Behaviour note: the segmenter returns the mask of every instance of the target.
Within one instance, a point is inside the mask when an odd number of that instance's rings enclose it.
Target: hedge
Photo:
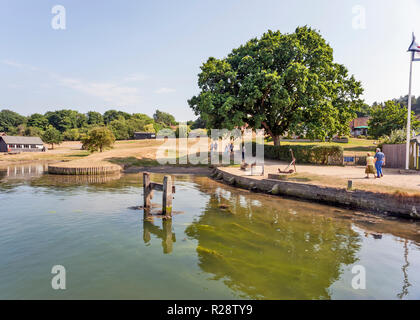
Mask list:
[[[298,163],[317,164],[323,164],[325,165],[329,163],[329,157],[331,157],[331,161],[335,164],[342,164],[343,154],[343,148],[340,146],[330,146],[308,145],[286,145],[282,146],[264,145],[264,158],[274,160],[291,161],[290,149],[293,150],[294,155]],[[257,150],[256,149],[255,143],[252,144],[253,150]]]

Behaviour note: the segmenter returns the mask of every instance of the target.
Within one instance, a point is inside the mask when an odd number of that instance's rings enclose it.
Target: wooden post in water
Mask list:
[[[146,172],[144,172],[143,175],[143,179],[144,197],[144,208],[151,208],[151,195],[152,191],[150,179],[150,174]]]
[[[165,176],[163,182],[163,195],[162,210],[162,214],[170,216],[172,215],[172,180],[170,176]]]

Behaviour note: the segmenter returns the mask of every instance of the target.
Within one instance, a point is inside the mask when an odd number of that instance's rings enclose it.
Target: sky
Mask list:
[[[334,61],[344,64],[365,89],[364,98],[367,103],[378,102],[408,94],[409,55],[407,50],[411,42],[411,35],[414,31],[420,41],[420,0],[297,0],[293,1],[273,0],[157,0],[153,1],[133,0],[0,0],[0,109],[9,109],[25,115],[67,108],[83,112],[116,109],[131,113],[144,113],[151,116],[156,109],[173,114],[179,122],[197,118],[186,101],[198,93],[197,78],[201,65],[210,57],[223,58],[233,49],[269,30],[279,30],[283,33],[291,33],[299,26],[307,25],[318,30],[334,50]],[[413,64],[413,94],[420,95],[420,61]],[[63,28],[63,20],[58,20],[52,10],[57,4],[65,8],[65,29],[57,29],[57,22]]]

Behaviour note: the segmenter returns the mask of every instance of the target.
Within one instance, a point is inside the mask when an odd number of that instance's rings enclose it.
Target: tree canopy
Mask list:
[[[172,115],[168,113],[157,110],[153,116],[155,122],[169,126],[176,125],[177,123],[173,115]]]
[[[104,124],[104,118],[101,113],[93,111],[89,111],[87,114],[87,123],[90,125],[100,125]]]
[[[286,133],[304,134],[310,138],[324,139],[337,134],[341,135],[349,133],[349,123],[355,116],[362,104],[360,97],[363,92],[361,85],[353,76],[349,76],[347,69],[343,65],[333,62],[333,50],[318,32],[308,27],[300,27],[290,34],[283,34],[279,31],[268,31],[259,39],[252,39],[245,44],[234,50],[224,59],[209,58],[201,67],[201,72],[198,77],[199,95],[192,97],[188,102],[190,106],[210,128],[225,128],[230,129],[247,124],[255,129],[264,128],[278,146],[280,136]]]
[[[53,150],[54,148],[54,144],[59,144],[63,141],[63,137],[59,130],[51,126],[43,133],[42,138],[42,140],[47,143],[51,144],[52,148]]]
[[[53,127],[61,134],[65,140],[73,141],[78,140],[82,135],[86,135],[88,131],[96,127],[105,126],[110,129],[118,140],[132,139],[134,136],[134,132],[142,131],[147,132],[157,132],[161,129],[170,127],[165,123],[157,122],[151,117],[143,113],[138,113],[130,114],[122,111],[114,110],[108,110],[104,114],[94,111],[90,111],[84,114],[74,110],[66,109],[61,110],[49,111],[44,114],[36,113],[26,117],[9,110],[4,110],[0,111],[0,132],[5,132],[10,135],[16,135],[37,136],[42,137],[48,128]],[[167,123],[176,123],[175,118],[171,115],[165,112],[165,117],[170,119]]]
[[[0,132],[15,132],[17,131],[17,127],[25,123],[26,121],[25,117],[17,113],[10,110],[5,109],[0,111]]]
[[[408,111],[406,106],[391,100],[386,102],[383,104],[377,104],[372,107],[371,113],[371,117],[368,124],[369,126],[369,135],[378,138],[390,135],[393,131],[406,128],[407,118]],[[415,116],[414,112],[412,112],[411,122],[411,126],[413,130],[420,129],[420,122]]]
[[[112,147],[115,141],[115,137],[112,132],[112,131],[105,127],[97,127],[90,130],[87,135],[83,136],[81,140],[83,144],[83,148],[93,152],[94,151],[98,151],[103,152],[104,149]]]

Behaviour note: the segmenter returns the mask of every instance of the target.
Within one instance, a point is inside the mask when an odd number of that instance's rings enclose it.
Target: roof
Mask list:
[[[0,139],[3,139],[5,143],[10,144],[30,144],[43,145],[43,141],[38,137],[33,137],[15,136],[0,136]]]
[[[359,117],[361,118],[357,118],[351,121],[350,126],[353,129],[363,127],[367,127],[370,118],[368,117]]]
[[[359,127],[354,127],[354,129],[368,129],[368,126],[357,126]]]

